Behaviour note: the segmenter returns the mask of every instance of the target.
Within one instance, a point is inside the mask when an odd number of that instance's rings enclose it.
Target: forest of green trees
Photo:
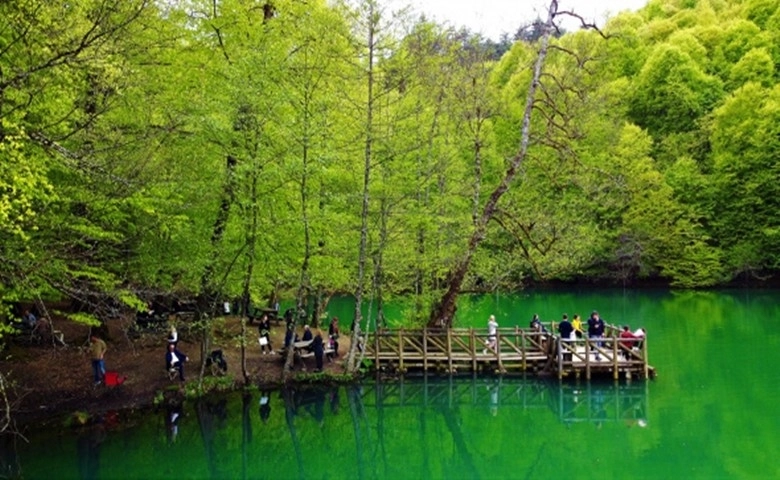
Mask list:
[[[188,299],[247,298],[263,305],[275,298],[326,301],[333,294],[346,293],[378,303],[399,294],[416,299],[417,318],[426,320],[460,264],[468,267],[458,290],[517,290],[527,285],[564,282],[631,285],[656,281],[679,288],[704,288],[740,281],[771,282],[780,270],[780,120],[780,5],[777,0],[651,0],[642,10],[613,17],[603,28],[553,33],[537,82],[533,81],[544,38],[520,35],[506,52],[489,39],[391,10],[378,0],[341,3],[322,0],[13,0],[0,3],[0,299],[6,302],[74,298],[100,316],[100,305],[138,306],[158,293]],[[529,91],[530,123],[524,128]]]

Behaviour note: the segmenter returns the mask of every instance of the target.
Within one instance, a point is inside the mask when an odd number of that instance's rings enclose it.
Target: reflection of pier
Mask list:
[[[372,360],[376,369],[406,372],[410,370],[435,371],[453,373],[460,371],[476,372],[482,370],[504,373],[512,371],[531,372],[562,377],[569,376],[590,378],[597,375],[607,375],[617,379],[621,376],[628,378],[648,378],[654,376],[654,369],[648,364],[647,339],[628,339],[618,338],[618,328],[608,325],[605,338],[565,340],[556,335],[541,331],[518,328],[498,329],[494,338],[487,335],[487,331],[470,328],[466,329],[383,329],[369,334],[365,343],[365,357]],[[549,324],[549,330],[554,331],[555,324]]]
[[[563,423],[590,422],[596,423],[613,422],[624,422],[630,425],[647,426],[648,394],[646,382],[623,384],[600,384],[596,383],[572,384],[542,381],[535,379],[494,377],[465,379],[459,378],[431,379],[424,377],[413,380],[402,379],[397,382],[381,382],[363,387],[362,397],[365,407],[390,408],[400,408],[412,406],[459,408],[467,407],[488,408],[494,411],[500,409],[548,409],[554,412]]]

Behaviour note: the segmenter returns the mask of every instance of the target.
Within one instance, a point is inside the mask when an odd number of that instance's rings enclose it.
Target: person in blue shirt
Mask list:
[[[596,339],[596,345],[601,348],[602,342],[600,341],[603,336],[605,329],[605,324],[603,320],[600,316],[598,312],[594,310],[588,320],[588,335],[590,339]],[[600,356],[597,350],[595,357],[597,361],[600,360]]]
[[[22,316],[22,327],[25,329],[32,330],[36,327],[38,320],[36,316],[29,310],[25,309]]]

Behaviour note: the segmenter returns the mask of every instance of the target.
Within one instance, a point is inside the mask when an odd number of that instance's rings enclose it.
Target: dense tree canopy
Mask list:
[[[424,320],[479,225],[478,215],[519,149],[525,103],[543,25],[538,19],[532,34],[519,36],[510,49],[463,30],[454,30],[384,8],[380,2],[273,1],[29,0],[0,3],[0,297],[5,303],[75,298],[101,320],[109,305],[135,307],[159,293],[181,297],[238,298],[263,303],[286,297],[319,316],[310,299],[323,303],[335,292],[361,292],[378,302],[390,295],[412,295],[409,318]],[[741,279],[775,279],[780,268],[779,118],[780,6],[774,1],[705,1],[651,0],[644,9],[612,18],[601,32],[584,30],[555,35],[534,99],[528,150],[518,177],[500,201],[470,264],[463,289],[516,289],[533,282],[578,281],[628,284],[648,280],[688,288],[713,286]]]

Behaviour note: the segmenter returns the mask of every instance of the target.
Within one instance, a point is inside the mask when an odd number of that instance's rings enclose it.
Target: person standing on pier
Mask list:
[[[490,315],[488,323],[488,336],[487,347],[495,352],[497,345],[497,332],[498,324],[496,320],[494,315]],[[483,349],[483,354],[487,354],[487,349]]]
[[[641,341],[636,342],[636,347],[640,350],[642,349],[644,340],[646,336],[646,331],[644,327],[641,327],[637,329],[637,330],[633,332],[633,336]]]
[[[558,330],[560,334],[562,340],[573,340],[575,339],[573,335],[574,329],[572,323],[568,319],[568,314],[563,314],[562,320],[558,326]]]
[[[583,332],[583,328],[582,321],[580,315],[576,314],[575,314],[572,321],[572,325],[577,339],[578,339],[582,338]]]
[[[621,352],[627,361],[631,359],[631,350],[633,349],[635,342],[633,341],[636,337],[634,335],[631,331],[629,325],[624,325],[621,330],[619,337],[624,340],[620,342],[622,347]]]
[[[591,315],[588,321],[588,335],[591,340],[596,339],[596,347],[602,347],[602,342],[600,341],[603,336],[605,328],[605,323],[601,318],[598,312],[594,310]],[[600,360],[600,355],[597,349],[595,357],[596,360]]]

